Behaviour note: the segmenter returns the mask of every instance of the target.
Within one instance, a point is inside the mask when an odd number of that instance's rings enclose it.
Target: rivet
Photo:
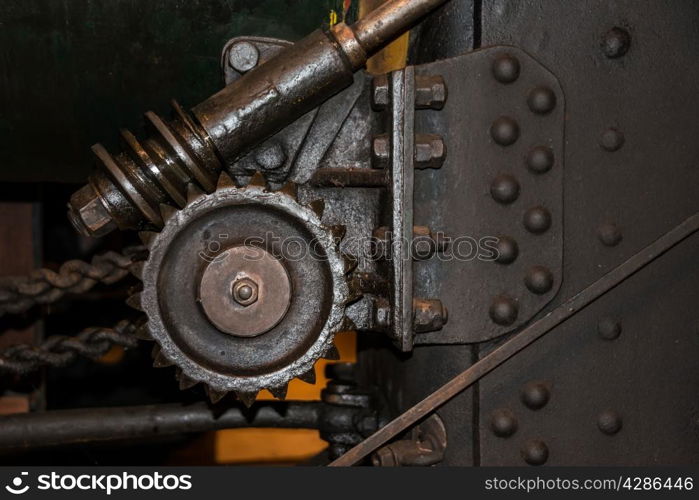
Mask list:
[[[542,440],[530,440],[522,447],[521,454],[525,462],[533,466],[542,465],[548,460],[549,452],[547,445]]]
[[[523,221],[525,227],[529,232],[537,234],[543,233],[549,229],[551,225],[551,214],[547,209],[541,206],[537,206],[530,209],[525,213]]]
[[[557,102],[555,93],[549,87],[537,87],[530,91],[527,102],[530,109],[533,113],[543,115],[550,113],[555,107]]]
[[[622,132],[617,129],[612,127],[604,131],[600,139],[600,143],[601,147],[607,151],[612,152],[618,151],[624,144],[625,138]]]
[[[543,266],[533,266],[528,272],[525,278],[525,285],[532,293],[539,294],[544,294],[551,290],[553,286],[553,275],[549,269]]]
[[[527,166],[533,173],[541,174],[549,171],[553,167],[554,161],[554,154],[550,147],[542,146],[536,146],[529,151],[526,161]]]
[[[258,64],[259,58],[259,51],[252,43],[245,41],[241,41],[234,44],[229,51],[229,63],[231,67],[240,73],[244,73],[254,68]]]
[[[612,410],[604,410],[598,417],[597,425],[600,431],[605,434],[609,435],[613,435],[619,432],[623,426],[623,422],[621,417],[616,411]]]
[[[494,200],[503,204],[508,204],[513,202],[518,198],[520,190],[520,186],[517,180],[513,176],[506,174],[500,174],[491,182],[490,192]]]
[[[492,412],[490,424],[492,432],[497,436],[504,438],[512,436],[516,432],[518,425],[516,418],[512,411],[508,409],[497,409]]]
[[[631,37],[628,31],[622,28],[615,27],[606,32],[602,39],[601,47],[605,56],[611,59],[622,57],[628,52],[631,42]]]
[[[519,126],[515,120],[507,116],[503,116],[495,120],[491,127],[490,132],[493,139],[496,143],[502,146],[509,146],[516,142],[519,137]]]
[[[510,264],[516,260],[519,251],[517,242],[512,238],[508,236],[500,236],[498,240],[496,247],[498,255],[495,260],[501,264]]]
[[[612,247],[618,245],[622,241],[623,237],[621,231],[617,225],[613,223],[605,223],[600,225],[598,229],[598,237],[601,242],[606,246]]]
[[[517,318],[518,312],[518,307],[516,302],[510,297],[506,295],[499,295],[494,298],[489,309],[489,314],[493,322],[499,325],[506,326],[513,324]]]
[[[548,402],[550,398],[550,392],[547,386],[544,382],[536,381],[526,383],[521,392],[521,399],[525,406],[532,410],[538,410],[544,407]]]
[[[520,64],[517,58],[514,57],[509,54],[502,54],[496,58],[494,62],[493,61],[492,71],[494,78],[501,83],[507,84],[516,81],[520,73]]]
[[[620,335],[622,331],[621,323],[614,319],[610,317],[604,317],[599,320],[597,328],[598,329],[598,333],[602,339],[609,340],[613,340],[617,339]]]

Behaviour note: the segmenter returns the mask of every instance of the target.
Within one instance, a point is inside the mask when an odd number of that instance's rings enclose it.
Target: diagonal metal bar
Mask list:
[[[611,271],[506,342],[399,416],[334,461],[328,466],[352,466],[388,441],[438,408],[490,372],[615,287],[694,233],[699,230],[699,214],[695,214]]]

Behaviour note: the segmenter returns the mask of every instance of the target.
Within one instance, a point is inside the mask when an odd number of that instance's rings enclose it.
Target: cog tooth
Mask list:
[[[197,200],[206,196],[204,192],[194,183],[190,182],[187,186],[187,202],[188,204],[196,201]]]
[[[198,381],[194,380],[183,374],[182,375],[181,370],[178,377],[177,377],[179,384],[179,389],[182,390],[186,390],[191,388],[198,384]]]
[[[316,379],[315,368],[311,368],[310,370],[298,376],[299,379],[306,383],[314,385],[316,383]]]
[[[336,346],[332,343],[329,346],[326,350],[323,356],[322,357],[329,360],[336,361],[340,359],[340,355],[338,350]]]
[[[243,392],[241,391],[236,394],[239,400],[248,408],[254,403],[257,396],[257,392]]]
[[[153,245],[152,244],[156,237],[157,237],[158,233],[150,231],[142,231],[138,233],[139,238],[145,246],[149,248]]]
[[[176,208],[166,204],[160,204],[160,209],[161,217],[166,224],[178,211]]]
[[[307,206],[317,214],[318,218],[322,219],[323,214],[325,209],[325,203],[323,199],[316,199],[318,200],[311,201]]]
[[[154,358],[153,366],[156,368],[163,368],[173,366],[173,363],[167,358],[165,356],[162,352],[160,346],[156,344],[153,349],[152,353],[152,357]]]
[[[358,259],[354,256],[348,253],[342,253],[342,257],[344,261],[345,265],[345,274],[349,274],[357,267],[358,263]]]
[[[346,235],[347,231],[347,227],[344,225],[333,225],[328,227],[335,240],[336,245],[340,246],[339,245]]]
[[[148,341],[152,341],[153,337],[148,329],[147,324],[144,324],[139,326],[132,332],[133,336],[140,340]]]
[[[254,187],[267,188],[267,184],[266,180],[264,176],[260,171],[256,171],[251,178],[248,184],[249,187]]]
[[[217,403],[227,395],[227,391],[219,391],[215,390],[208,386],[206,386],[206,392],[212,404],[216,404]]]
[[[129,266],[129,271],[132,275],[141,280],[142,280],[143,270],[145,265],[145,261],[140,261],[134,263]]]
[[[279,190],[282,193],[297,201],[298,199],[298,186],[296,183],[289,181]]]
[[[219,176],[216,189],[223,189],[228,188],[237,187],[236,183],[232,178],[227,172],[223,171]]]
[[[129,296],[126,300],[126,304],[130,307],[136,310],[143,312],[144,310],[142,304],[141,297],[141,293],[137,292]]]
[[[268,388],[269,392],[276,398],[282,400],[286,399],[286,396],[288,388],[288,384],[285,384],[285,385],[274,388]]]
[[[344,316],[338,331],[343,332],[355,331],[357,328],[356,324],[348,317]]]

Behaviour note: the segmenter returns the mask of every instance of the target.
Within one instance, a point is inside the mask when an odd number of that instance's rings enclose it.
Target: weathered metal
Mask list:
[[[261,389],[268,389],[280,397],[284,396],[288,382],[311,371],[319,357],[336,357],[333,339],[335,332],[348,328],[344,315],[349,296],[346,274],[349,270],[345,256],[339,249],[343,228],[329,228],[321,222],[323,205],[321,200],[304,205],[298,202],[295,185],[290,184],[278,191],[268,191],[263,177],[257,176],[244,188],[237,187],[229,176],[222,174],[215,192],[209,196],[192,187],[186,208],[179,211],[164,209],[165,228],[159,233],[142,234],[150,252],[148,260],[134,271],[143,280],[143,291],[134,295],[132,301],[148,315],[147,335],[156,342],[155,366],[177,365],[180,384],[184,389],[203,382],[214,402],[233,390],[248,405]],[[232,289],[237,280],[244,277],[253,280],[258,287],[258,301],[247,306],[236,304]]]
[[[369,57],[445,0],[393,0],[370,14],[351,28],[340,22],[328,32],[318,31],[280,52],[266,63],[248,72],[202,103],[193,108],[191,116],[175,103],[175,118],[167,124],[152,112],[145,114],[154,135],[142,143],[128,132],[122,134],[128,151],[113,157],[100,144],[92,147],[102,168],[92,176],[90,184],[74,195],[70,204],[70,217],[76,228],[85,235],[102,236],[116,228],[125,229],[159,228],[164,224],[157,208],[161,203],[172,203],[183,207],[186,185],[192,181],[209,194],[214,189],[216,176],[221,169],[231,165],[252,147],[353,83],[353,73],[361,68]]]

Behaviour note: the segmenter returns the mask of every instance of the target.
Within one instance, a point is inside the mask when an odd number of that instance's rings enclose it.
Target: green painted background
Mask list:
[[[229,38],[241,35],[269,36],[295,40],[328,23],[331,8],[342,13],[343,0],[0,0],[0,181],[41,181],[82,182],[93,166],[88,147],[100,141],[114,151],[118,146],[118,128],[129,128],[141,134],[143,111],[152,110],[169,116],[169,100],[176,97],[186,108],[195,105],[222,86],[219,58],[222,47]],[[350,11],[350,18],[356,11],[356,0]]]

